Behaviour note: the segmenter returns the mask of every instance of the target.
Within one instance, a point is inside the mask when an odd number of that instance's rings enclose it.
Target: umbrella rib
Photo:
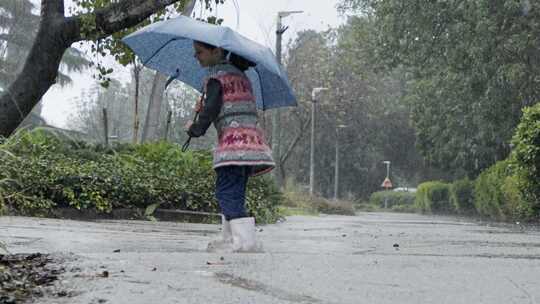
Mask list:
[[[258,69],[254,68],[258,76],[260,85],[261,97],[262,106],[263,110],[267,110],[264,108],[266,107],[264,101],[264,90],[263,88],[261,74],[260,74]]]
[[[175,78],[179,76],[180,72],[180,71],[177,67],[175,74],[168,79],[165,85],[165,90],[169,85]]]
[[[154,52],[148,59],[144,61],[143,65],[145,65],[158,53],[166,46],[170,43],[175,40],[177,40],[177,38],[173,38],[171,39],[165,43]]]

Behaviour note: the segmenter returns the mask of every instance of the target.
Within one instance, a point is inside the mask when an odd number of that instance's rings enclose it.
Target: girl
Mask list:
[[[206,79],[202,97],[195,110],[199,113],[198,118],[192,123],[186,125],[188,136],[197,137],[204,135],[212,122],[217,130],[218,142],[214,152],[214,166],[217,176],[215,193],[225,219],[222,228],[223,236],[221,240],[211,242],[208,246],[208,251],[228,251],[239,252],[252,251],[256,250],[255,233],[255,222],[253,217],[248,217],[245,208],[245,196],[248,177],[265,173],[271,171],[275,166],[271,150],[266,142],[262,131],[258,126],[258,120],[255,99],[250,81],[244,73],[253,63],[244,58],[220,48],[202,42],[194,41],[195,56],[201,66],[209,69],[209,75]]]

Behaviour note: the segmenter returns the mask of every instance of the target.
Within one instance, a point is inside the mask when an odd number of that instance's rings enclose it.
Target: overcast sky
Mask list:
[[[275,32],[276,20],[278,11],[293,11],[300,10],[304,13],[283,18],[283,24],[289,26],[289,30],[285,33],[283,42],[284,46],[289,40],[294,38],[297,32],[308,29],[313,29],[319,31],[325,30],[331,27],[335,27],[342,23],[343,19],[339,17],[336,8],[337,0],[227,0],[225,5],[219,7],[217,13],[219,17],[225,19],[224,24],[236,30],[247,37],[273,49],[275,44]],[[89,89],[95,82],[92,78],[93,70],[88,70],[84,73],[70,75],[74,81],[73,85],[63,88],[56,86],[51,87],[43,99],[44,104],[42,113],[47,122],[58,127],[64,127],[69,116],[76,112],[74,100],[85,90]],[[111,76],[124,79],[129,72],[118,70]],[[202,12],[198,5],[195,9],[195,14],[198,18]],[[239,8],[236,9],[235,2]],[[67,4],[71,0],[66,0]]]

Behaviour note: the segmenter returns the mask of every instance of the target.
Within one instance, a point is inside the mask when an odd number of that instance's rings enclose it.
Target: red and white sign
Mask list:
[[[383,182],[381,186],[382,187],[388,189],[393,187],[391,180],[387,177]]]

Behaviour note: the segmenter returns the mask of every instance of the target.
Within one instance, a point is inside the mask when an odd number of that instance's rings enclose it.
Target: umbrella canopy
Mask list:
[[[258,108],[264,110],[277,107],[296,106],[297,102],[291,88],[286,74],[278,63],[271,50],[245,37],[225,26],[219,26],[203,22],[184,16],[155,23],[145,27],[123,38],[123,42],[130,47],[146,66],[185,83],[200,91],[203,89],[203,82],[208,73],[208,68],[201,67],[196,59],[193,44],[194,40],[204,42],[227,50],[243,57],[256,64],[256,66],[248,69],[246,73],[252,84]]]

